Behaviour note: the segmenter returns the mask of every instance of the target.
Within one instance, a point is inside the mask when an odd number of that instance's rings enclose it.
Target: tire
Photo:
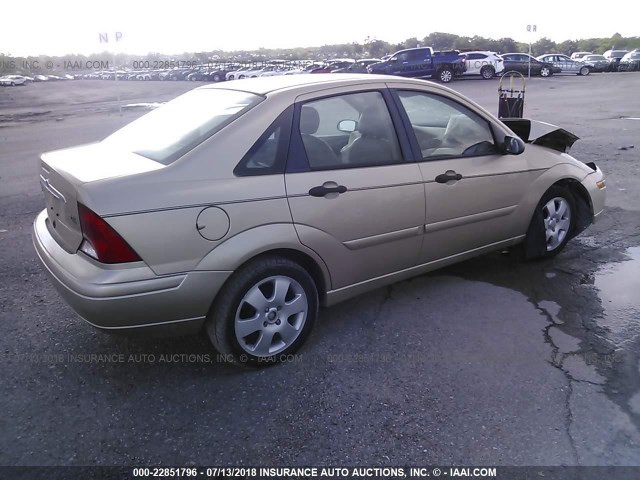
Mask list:
[[[574,197],[566,187],[552,186],[542,197],[534,212],[524,241],[525,255],[526,259],[537,258],[550,258],[561,252],[573,234],[575,227],[577,210]]]
[[[584,66],[580,68],[578,75],[585,76],[589,75],[590,71],[589,67]]]
[[[495,75],[495,69],[491,66],[484,66],[483,68],[482,66],[480,73],[483,79],[488,80],[492,79]]]
[[[540,76],[543,77],[550,77],[552,74],[551,68],[547,67],[542,67],[540,71]]]
[[[448,83],[452,81],[454,76],[453,70],[449,67],[442,67],[438,70],[437,74],[437,78],[440,82],[444,83]]]
[[[216,82],[220,82],[222,80],[221,75],[217,74],[213,76],[213,81]]]
[[[215,349],[233,362],[244,366],[263,367],[284,360],[299,349],[313,328],[318,313],[318,292],[314,280],[306,270],[293,261],[277,256],[266,256],[250,262],[236,271],[223,287],[213,304],[206,321],[206,330]]]
[[[245,77],[245,75],[239,75],[238,79],[244,79]]]

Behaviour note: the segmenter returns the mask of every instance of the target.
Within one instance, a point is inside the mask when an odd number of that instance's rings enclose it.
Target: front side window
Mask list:
[[[167,165],[171,163],[263,100],[262,96],[246,92],[220,89],[197,89],[180,96],[129,124],[108,137],[104,140],[105,144],[134,153]]]
[[[344,168],[393,164],[401,162],[402,157],[394,126],[381,92],[372,91],[336,96],[305,103],[301,106],[299,128],[309,165],[312,170]]]
[[[429,159],[441,157],[451,157],[487,155],[496,153],[493,135],[488,122],[469,109],[445,97],[421,92],[409,91],[399,91],[398,95],[411,124],[424,159]]]

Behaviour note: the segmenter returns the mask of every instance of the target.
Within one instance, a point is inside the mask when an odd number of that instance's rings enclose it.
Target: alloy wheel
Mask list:
[[[567,200],[561,197],[554,197],[545,204],[543,208],[543,215],[545,232],[546,246],[546,250],[549,252],[554,250],[562,244],[569,232],[571,221],[571,208]]]
[[[284,351],[293,344],[302,332],[308,315],[309,305],[306,293],[301,284],[289,276],[278,275],[261,280],[249,289],[240,302],[235,317],[234,326],[236,338],[241,348],[252,355],[260,358],[270,357]]]

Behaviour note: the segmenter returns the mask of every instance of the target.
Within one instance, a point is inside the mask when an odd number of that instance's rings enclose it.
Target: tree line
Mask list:
[[[324,59],[344,57],[351,58],[379,58],[403,49],[421,46],[429,46],[437,50],[488,50],[500,53],[529,51],[529,44],[516,41],[508,37],[495,39],[478,36],[463,36],[440,32],[434,32],[421,39],[413,37],[398,43],[391,43],[368,36],[361,44],[357,42],[309,47],[228,51],[217,50],[185,53],[181,55],[170,55],[159,53],[151,53],[141,56],[126,54],[117,54],[115,60],[117,68],[131,66],[134,61],[156,61],[176,59],[181,61],[205,63],[214,62],[256,62],[272,59],[280,59],[292,61],[306,59]],[[576,51],[588,51],[600,53],[612,48],[630,50],[640,47],[640,37],[623,37],[617,33],[608,38],[593,38],[577,40],[567,40],[557,43],[545,37],[541,38],[531,45],[531,53],[535,56],[547,53],[560,53],[569,55]],[[0,53],[0,74],[16,73],[31,74],[25,67],[37,60],[39,65],[45,65],[48,60],[56,64],[78,64],[85,65],[87,61],[108,61],[113,65],[113,57],[111,53],[103,52],[85,56],[76,54],[60,56],[17,57]],[[34,73],[57,73],[53,71],[42,71]]]

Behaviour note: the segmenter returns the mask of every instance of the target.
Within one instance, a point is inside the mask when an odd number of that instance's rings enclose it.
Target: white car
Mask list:
[[[579,52],[573,52],[570,57],[571,60],[579,60],[583,58],[584,56],[592,54],[594,52],[581,51]]]
[[[9,75],[1,77],[0,78],[0,85],[5,86],[12,86],[25,85],[26,83],[26,78],[22,76],[18,75]]]
[[[266,77],[284,75],[288,73],[292,69],[285,67],[277,67],[276,69],[269,71],[265,71],[259,74],[259,77]]]
[[[471,52],[466,52],[463,54],[466,58],[465,60],[466,70],[463,75],[480,75],[485,79],[490,79],[504,71],[504,63],[502,58],[494,52],[488,51],[473,51]]]
[[[238,76],[238,79],[247,78],[256,78],[260,76],[265,73],[270,72],[276,71],[278,67],[274,65],[264,65],[266,66],[256,67],[245,72],[241,72]]]
[[[248,71],[256,67],[254,67],[246,66],[234,71],[228,72],[225,75],[225,80],[229,81],[230,80],[238,79],[239,78],[241,74],[243,74]]]
[[[286,75],[307,74],[308,73],[312,70],[319,68],[320,68],[325,65],[324,62],[315,62],[308,65],[303,68],[299,68],[291,70],[287,72],[285,72],[285,76]]]

